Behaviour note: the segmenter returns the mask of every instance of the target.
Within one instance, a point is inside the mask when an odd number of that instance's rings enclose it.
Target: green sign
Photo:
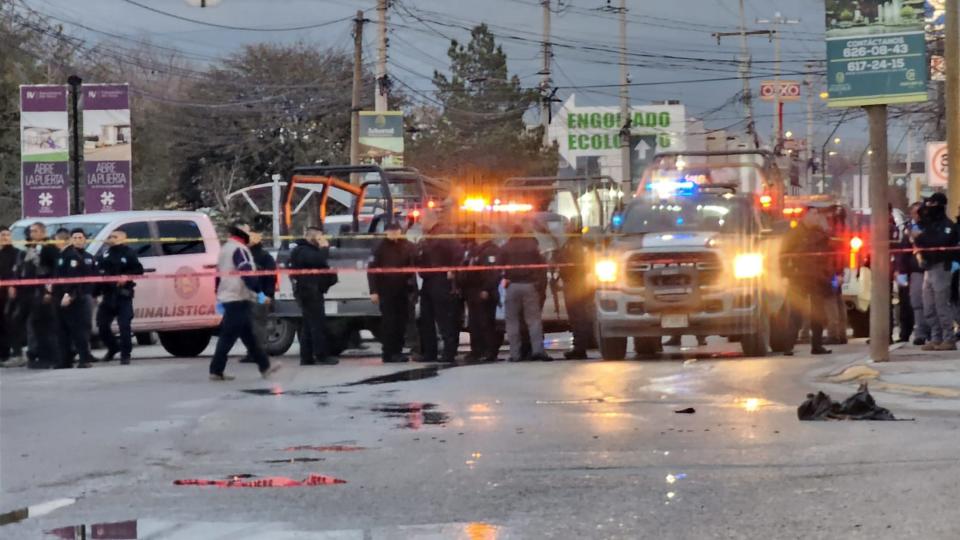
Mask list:
[[[924,26],[924,0],[826,0],[826,25],[829,107],[843,107],[927,101],[927,65]]]
[[[362,156],[371,161],[376,161],[385,165],[403,165],[404,144],[403,113],[399,111],[387,111],[383,112],[361,111],[359,120],[360,128],[359,138]]]

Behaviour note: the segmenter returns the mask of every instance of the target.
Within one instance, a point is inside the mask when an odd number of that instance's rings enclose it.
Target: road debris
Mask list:
[[[821,391],[816,394],[808,394],[806,400],[797,409],[798,419],[802,421],[821,420],[897,420],[889,410],[878,406],[869,392],[867,383],[863,382],[856,393],[845,400],[841,403],[835,402],[826,394]]]

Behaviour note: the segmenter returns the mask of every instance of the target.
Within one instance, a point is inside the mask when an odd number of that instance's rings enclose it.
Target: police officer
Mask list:
[[[564,301],[573,336],[573,348],[564,354],[565,359],[588,359],[587,350],[594,347],[594,290],[589,281],[587,267],[588,251],[577,223],[571,222],[568,228],[568,235],[563,245],[557,254],[556,260],[563,285]]]
[[[454,363],[459,342],[459,328],[455,311],[453,271],[425,271],[420,273],[422,284],[420,294],[420,318],[419,323],[423,360],[427,362],[436,362],[438,358],[438,329],[443,348],[439,360],[444,363]],[[418,248],[418,265],[425,268],[446,268],[459,266],[462,260],[462,245],[452,237],[452,231],[441,223],[438,215],[430,210],[423,215],[422,224],[426,237],[420,241]]]
[[[502,273],[499,269],[471,270],[457,273],[459,287],[466,303],[468,316],[468,327],[470,335],[470,352],[466,359],[468,362],[489,361],[496,361],[499,350],[496,332],[496,309],[499,302],[498,288]],[[499,265],[499,248],[493,240],[491,227],[484,225],[480,225],[476,228],[477,240],[469,243],[465,261],[466,266],[475,268],[487,266],[494,267]]]
[[[256,269],[252,256],[247,246],[250,241],[248,224],[239,222],[231,225],[228,231],[230,238],[224,243],[218,256],[217,301],[222,306],[223,316],[215,352],[209,367],[209,376],[211,381],[227,381],[235,378],[224,373],[230,351],[239,338],[257,364],[262,377],[267,378],[283,366],[279,363],[271,362],[254,334],[251,310],[260,289],[259,279],[255,276],[238,274]]]
[[[116,281],[106,282],[99,285],[96,289],[100,297],[100,302],[97,312],[96,320],[99,337],[108,350],[100,361],[107,362],[112,361],[116,355],[120,353],[120,363],[127,366],[130,362],[132,350],[132,320],[134,316],[133,305],[136,283],[128,278]],[[142,275],[145,271],[134,250],[127,245],[127,233],[122,230],[115,230],[109,234],[106,241],[107,247],[97,259],[97,268],[101,276],[127,276]],[[120,336],[119,345],[111,327],[113,320],[117,321]]]
[[[926,200],[921,212],[921,230],[915,237],[915,244],[920,250],[920,261],[924,271],[923,294],[923,303],[926,321],[931,330],[930,341],[921,348],[926,351],[947,351],[956,349],[956,338],[953,332],[954,309],[950,302],[951,272],[954,259],[958,242],[957,225],[946,216],[947,197],[942,193],[935,193]]]
[[[90,336],[92,307],[91,298],[92,285],[85,283],[67,283],[56,285],[54,289],[54,302],[60,309],[60,344],[61,360],[57,368],[73,368],[73,354],[79,355],[78,368],[89,368],[94,360],[90,351]],[[80,227],[70,231],[70,241],[60,253],[54,275],[58,279],[65,279],[91,277],[97,274],[94,257],[86,251],[86,234]]]
[[[0,287],[0,367],[20,367],[26,363],[25,359],[21,358],[21,351],[25,330],[20,323],[17,306],[16,293],[14,287]],[[21,254],[20,250],[13,246],[11,230],[5,226],[0,226],[0,280],[7,280],[16,278],[16,266]]]
[[[277,278],[275,274],[265,274],[257,277],[259,283],[261,295],[252,307],[254,332],[261,347],[266,348],[268,338],[267,333],[267,327],[269,315],[272,309],[275,296]],[[263,247],[263,235],[258,231],[251,230],[249,248],[257,270],[262,271],[274,271],[277,267],[275,258]],[[253,357],[249,354],[240,362],[253,363]]]
[[[307,273],[293,276],[294,286],[294,294],[302,313],[300,335],[300,365],[335,365],[340,362],[337,358],[329,356],[326,333],[324,296],[329,288],[338,281],[335,273]],[[291,251],[290,268],[297,270],[328,270],[329,244],[320,228],[311,226],[307,228],[305,238]]]
[[[414,272],[368,272],[368,279],[371,301],[379,306],[381,317],[380,339],[382,344],[382,359],[384,363],[397,362],[406,362],[410,359],[402,355],[405,333],[411,308],[411,294],[416,290],[416,281]],[[400,223],[392,222],[386,226],[386,237],[376,248],[368,268],[373,269],[410,268],[415,267],[417,254],[415,246],[404,237]]]
[[[16,293],[26,311],[28,367],[32,369],[47,369],[53,367],[60,362],[58,340],[48,338],[56,334],[58,326],[56,318],[57,312],[53,304],[52,285],[36,285],[21,287]],[[28,232],[29,240],[20,256],[18,263],[18,277],[22,279],[52,279],[59,255],[59,249],[48,239],[46,227],[42,222],[36,222],[30,225]]]
[[[539,249],[536,239],[530,236],[523,225],[517,225],[513,231],[513,235],[504,245],[501,250],[501,263],[506,267],[503,280],[506,296],[504,304],[506,329],[510,347],[510,362],[522,362],[522,346],[521,317],[526,324],[528,330],[531,349],[531,360],[549,361],[553,360],[545,353],[543,346],[542,305],[542,293],[545,289],[546,275],[546,268],[529,268],[524,266],[545,265],[545,260]]]
[[[834,269],[829,252],[824,252],[824,246],[830,246],[830,238],[826,221],[822,215],[815,211],[808,211],[803,217],[798,227],[790,231],[785,239],[781,264],[785,275],[789,280],[788,299],[791,316],[791,333],[794,338],[789,345],[790,353],[798,331],[805,317],[810,321],[811,337],[811,354],[818,355],[830,354],[832,351],[823,347],[823,333],[825,322],[824,306],[831,298],[834,274]]]
[[[909,300],[908,304],[913,313],[912,319],[914,323],[913,330],[913,344],[917,346],[925,345],[930,336],[930,328],[924,316],[923,291],[923,280],[924,272],[914,251],[915,246],[914,240],[920,231],[920,209],[924,203],[916,202],[909,207],[910,218],[903,228],[896,258],[896,267],[899,283],[906,283],[909,295]]]

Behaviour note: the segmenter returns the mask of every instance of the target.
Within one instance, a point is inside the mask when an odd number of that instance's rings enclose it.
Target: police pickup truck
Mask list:
[[[598,340],[604,359],[622,359],[626,356],[628,338],[633,338],[635,352],[641,356],[660,353],[662,336],[695,335],[699,336],[720,335],[739,340],[746,356],[759,356],[786,347],[788,327],[784,299],[785,283],[779,271],[779,239],[773,231],[764,227],[761,196],[754,193],[738,193],[737,185],[715,183],[701,175],[686,176],[682,173],[671,179],[665,176],[643,184],[618,221],[618,233],[595,262]]]

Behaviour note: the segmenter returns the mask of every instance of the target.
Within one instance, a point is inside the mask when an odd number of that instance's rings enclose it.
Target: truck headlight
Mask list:
[[[763,274],[763,255],[758,253],[743,253],[735,256],[734,261],[734,276],[738,279],[746,279],[757,278]]]
[[[618,276],[618,271],[617,264],[614,260],[608,259],[600,259],[595,264],[595,274],[598,282],[603,283],[611,283],[616,281]]]

